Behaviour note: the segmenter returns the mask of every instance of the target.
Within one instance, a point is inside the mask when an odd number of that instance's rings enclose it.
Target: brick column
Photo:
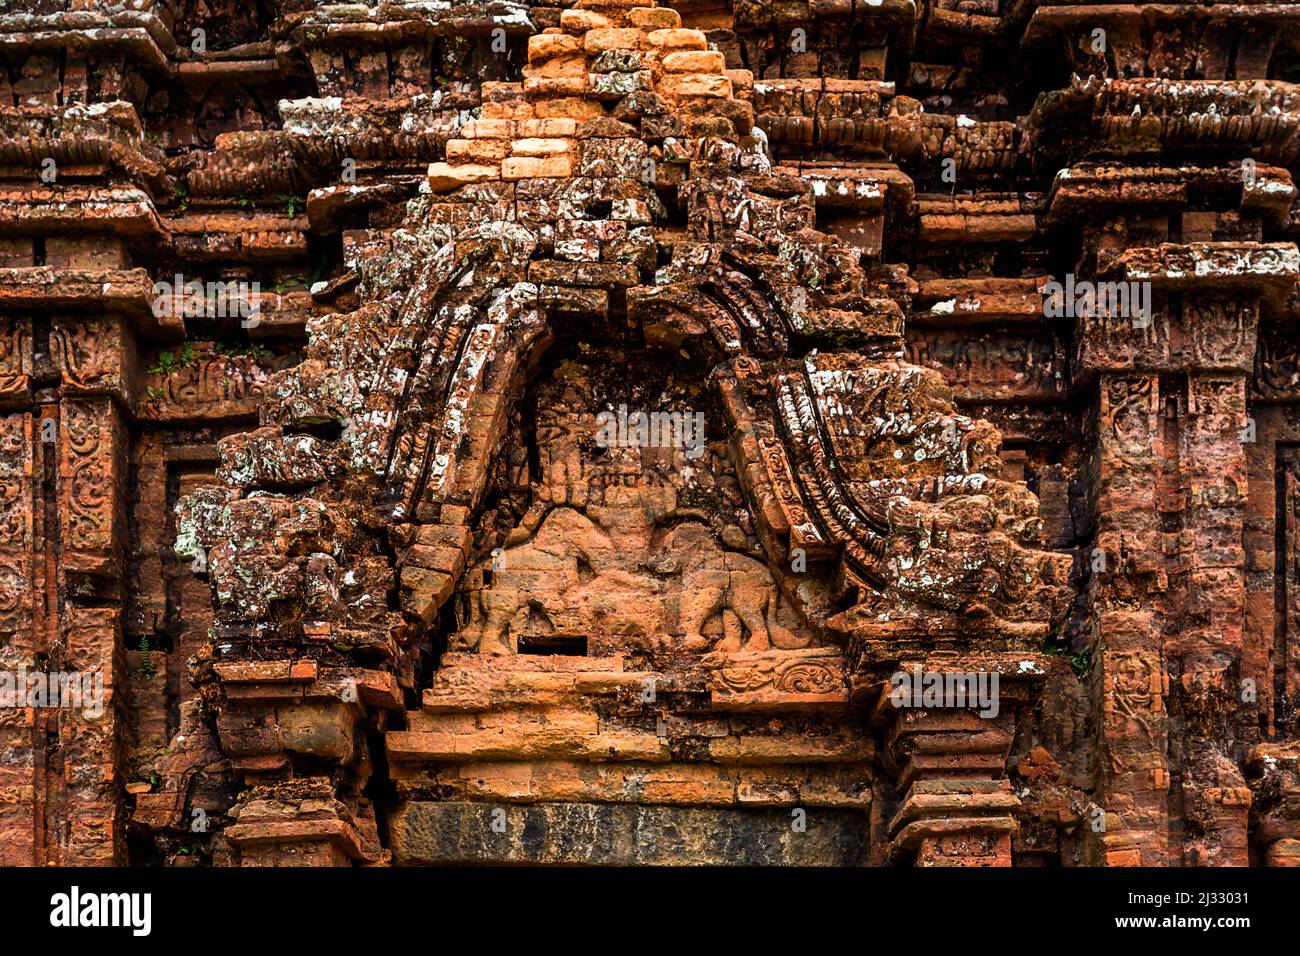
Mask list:
[[[0,546],[0,647],[0,668],[11,674],[64,675],[76,681],[78,699],[63,694],[63,684],[51,684],[43,707],[13,706],[0,709],[0,743],[8,754],[0,799],[0,861],[8,865],[108,865],[124,862],[121,694],[125,689],[120,615],[125,585],[127,450],[131,399],[127,379],[135,347],[128,317],[108,314],[101,291],[111,284],[85,278],[96,254],[86,250],[112,242],[88,239],[84,248],[71,241],[51,242],[69,276],[35,267],[16,271],[0,288],[8,306],[30,308],[31,315],[9,321],[10,345],[0,387],[7,401],[25,407],[4,417],[0,475],[7,531]],[[140,312],[148,307],[142,295],[134,304]]]
[[[1097,537],[1090,564],[1095,696],[1102,713],[1096,798],[1107,823],[1095,838],[1095,862],[1117,865],[1246,865],[1250,793],[1235,762],[1243,757],[1224,744],[1224,726],[1235,728],[1228,739],[1247,742],[1257,722],[1256,705],[1242,694],[1245,660],[1246,571],[1244,543],[1248,444],[1256,439],[1246,409],[1246,380],[1252,369],[1261,286],[1275,251],[1255,244],[1194,243],[1127,250],[1119,258],[1125,280],[1149,283],[1156,299],[1149,327],[1135,327],[1128,316],[1084,316],[1081,371],[1097,380],[1093,482]],[[1178,778],[1172,778],[1169,754],[1179,753]],[[1238,264],[1259,261],[1255,272]]]
[[[886,811],[882,835],[886,840],[879,862],[909,862],[917,866],[1010,866],[1021,803],[1006,777],[1007,763],[1018,721],[1042,672],[1031,655],[1004,654],[1000,660],[982,656],[934,659],[899,665],[894,673],[939,675],[952,671],[997,677],[994,712],[978,706],[974,701],[946,697],[936,705],[929,697],[901,707],[891,695],[892,684],[860,685],[855,701],[872,700],[869,724],[881,736],[883,769],[893,778],[897,804]]]
[[[1167,853],[1165,829],[1169,780],[1164,701],[1167,683],[1159,633],[1147,600],[1134,595],[1159,595],[1167,584],[1160,567],[1158,510],[1160,468],[1164,451],[1160,418],[1160,385],[1158,376],[1103,374],[1098,381],[1097,434],[1094,482],[1097,519],[1096,549],[1090,555],[1094,645],[1093,690],[1102,715],[1099,778],[1106,824],[1099,838],[1103,859],[1097,862],[1156,865]]]

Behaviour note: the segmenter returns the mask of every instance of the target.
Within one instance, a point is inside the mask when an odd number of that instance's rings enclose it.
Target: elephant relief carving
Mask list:
[[[469,625],[454,643],[490,654],[518,653],[520,638],[598,637],[620,648],[644,647],[668,637],[681,640],[683,649],[700,652],[732,652],[800,648],[811,644],[811,637],[797,635],[794,611],[781,607],[772,573],[763,562],[719,546],[710,527],[692,520],[658,532],[644,523],[605,530],[577,509],[559,506],[548,513],[531,538],[508,548],[500,555],[489,586],[477,592]]]
[[[805,647],[810,643],[810,637],[800,637],[777,620],[779,590],[769,569],[762,563],[741,553],[724,550],[717,545],[710,529],[696,522],[688,522],[674,528],[665,538],[661,548],[665,566],[677,562],[680,568],[679,620],[687,649],[709,649],[718,652],[756,651]],[[714,620],[720,621],[722,639],[715,641],[704,633],[707,625]]]

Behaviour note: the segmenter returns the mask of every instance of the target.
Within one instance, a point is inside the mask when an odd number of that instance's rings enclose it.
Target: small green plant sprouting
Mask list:
[[[1091,670],[1092,664],[1092,649],[1088,648],[1081,652],[1071,655],[1071,665],[1077,677],[1081,678],[1086,677]]]
[[[290,219],[294,219],[298,211],[305,209],[306,199],[285,193],[276,193],[275,198],[285,204],[287,214]]]
[[[213,346],[214,354],[231,358],[246,357],[257,359],[262,359],[270,354],[269,350],[257,343],[220,342]]]
[[[294,275],[278,280],[275,286],[275,293],[282,294],[288,289],[307,284],[309,280],[307,276],[303,275]]]
[[[312,287],[324,280],[325,276],[320,266],[314,268],[310,275],[299,274],[283,278],[277,281],[275,288],[276,294],[283,294],[287,289],[302,286]]]
[[[170,374],[177,366],[173,353],[169,350],[164,350],[159,353],[157,363],[148,370],[153,374]]]
[[[185,180],[181,180],[172,186],[172,191],[173,195],[178,201],[178,212],[184,212],[188,209],[189,203],[189,189],[188,184]]]
[[[1054,625],[1048,634],[1045,638],[1041,648],[1041,652],[1048,656],[1061,656],[1065,653],[1066,647],[1058,641],[1061,629],[1059,625]]]
[[[151,399],[158,400],[162,400],[164,396],[164,392],[161,387],[151,386],[147,386],[146,392]]]
[[[178,356],[169,350],[160,351],[156,364],[147,370],[152,374],[163,374],[168,375],[181,368],[191,367],[197,364],[197,358],[192,343],[186,341]]]
[[[1063,657],[1068,654],[1072,668],[1077,677],[1082,678],[1087,676],[1091,669],[1092,663],[1092,649],[1088,648],[1078,653],[1069,653],[1068,647],[1056,642],[1057,633],[1055,629],[1044,642],[1040,652],[1049,657]]]
[[[149,639],[147,634],[141,636],[140,640],[139,649],[141,655],[140,674],[146,679],[152,679],[155,675],[155,668],[150,653],[151,648]]]

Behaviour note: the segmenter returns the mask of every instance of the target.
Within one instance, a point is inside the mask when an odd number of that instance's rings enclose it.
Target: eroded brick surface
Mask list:
[[[1300,861],[1296,541],[1298,420],[1296,192],[1300,10],[1284,4],[748,3],[651,5],[584,0],[543,4],[82,5],[0,13],[0,470],[0,667],[100,674],[104,711],[0,707],[0,864],[290,865],[680,863],[995,865],[1293,865]],[[994,682],[996,706],[896,705],[897,676],[957,672]],[[1075,294],[1101,285],[1125,291],[1107,307]]]

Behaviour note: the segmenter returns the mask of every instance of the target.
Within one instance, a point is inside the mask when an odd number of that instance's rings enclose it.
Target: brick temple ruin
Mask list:
[[[0,710],[0,865],[398,865],[500,863],[697,863],[1075,866],[1300,865],[1300,204],[1300,6],[1292,0],[1137,3],[1059,0],[688,0],[657,7],[624,2],[0,0],[0,671],[101,676],[102,712],[13,699]],[[896,706],[894,675],[958,673],[995,681],[996,706],[981,711],[940,696]]]

